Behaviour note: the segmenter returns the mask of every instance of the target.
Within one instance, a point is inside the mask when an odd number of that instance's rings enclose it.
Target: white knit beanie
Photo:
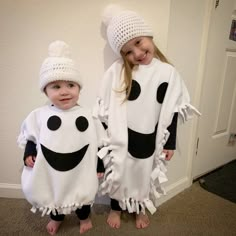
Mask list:
[[[53,41],[49,46],[48,51],[49,57],[46,58],[42,64],[40,71],[40,79],[39,83],[40,89],[43,93],[45,88],[50,82],[62,80],[65,81],[70,81],[75,82],[79,85],[81,90],[83,84],[82,81],[78,68],[74,60],[72,60],[69,46],[63,41]]]
[[[120,55],[121,48],[130,40],[141,36],[149,36],[153,37],[152,29],[148,26],[145,22],[136,12],[130,11],[125,10],[125,11],[120,9],[119,6],[111,4],[106,7],[103,14],[103,22],[107,27],[107,35],[108,41],[110,45],[114,52],[118,55]]]

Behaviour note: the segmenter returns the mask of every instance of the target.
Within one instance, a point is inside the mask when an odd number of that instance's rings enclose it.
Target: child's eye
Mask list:
[[[129,56],[127,55],[131,54],[131,51],[127,51],[125,54],[125,56]]]
[[[60,86],[55,84],[55,85],[52,86],[53,89],[59,89],[60,87]]]
[[[72,88],[73,87],[76,85],[73,83],[68,83],[68,87]]]
[[[136,40],[136,45],[139,45],[141,41],[142,40],[138,40],[137,42]]]

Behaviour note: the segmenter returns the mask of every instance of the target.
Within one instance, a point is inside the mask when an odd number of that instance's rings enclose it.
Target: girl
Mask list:
[[[149,220],[145,212],[146,207],[152,214],[156,211],[157,200],[164,191],[160,185],[167,180],[165,164],[173,157],[175,146],[177,119],[178,115],[185,121],[189,119],[193,112],[200,114],[190,103],[188,92],[183,82],[175,68],[169,64],[166,58],[154,44],[152,30],[137,13],[130,11],[120,11],[109,5],[104,12],[104,22],[107,26],[107,36],[109,44],[115,53],[122,57],[111,65],[104,75],[94,111],[94,116],[98,118],[108,126],[108,135],[107,146],[102,149],[99,154],[103,160],[106,169],[100,190],[102,194],[108,194],[111,198],[111,210],[107,220],[108,224],[114,228],[120,228],[120,221],[121,209],[136,213],[136,228],[144,228],[148,226]]]
[[[25,166],[22,175],[22,188],[26,198],[33,206],[32,211],[40,210],[43,214],[50,214],[51,219],[46,228],[49,234],[54,235],[58,230],[66,214],[70,214],[74,210],[80,220],[80,233],[83,233],[92,228],[92,223],[89,217],[91,204],[93,204],[98,186],[98,181],[96,172],[97,164],[97,159],[96,154],[99,143],[97,140],[100,131],[102,135],[103,128],[100,122],[96,122],[91,116],[90,111],[78,105],[79,94],[82,87],[82,81],[77,67],[75,63],[70,57],[70,53],[68,45],[62,41],[55,41],[49,45],[49,57],[44,60],[40,72],[40,90],[45,93],[51,104],[36,109],[30,113],[23,123],[18,140],[19,145],[25,147],[24,160]]]

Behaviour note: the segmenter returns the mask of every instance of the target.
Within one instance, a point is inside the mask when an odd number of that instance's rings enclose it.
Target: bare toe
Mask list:
[[[80,232],[81,234],[87,231],[92,228],[92,223],[90,218],[88,218],[84,220],[80,220]]]
[[[146,214],[140,213],[141,214],[136,214],[136,227],[139,229],[145,228],[148,227],[148,226],[150,222],[148,216]]]
[[[50,235],[55,235],[57,232],[62,222],[63,221],[60,221],[50,220],[46,227],[47,231]]]
[[[107,219],[107,223],[108,223],[110,227],[115,228],[120,228],[121,221],[120,217],[121,219],[121,211],[117,211],[111,210],[109,214]]]

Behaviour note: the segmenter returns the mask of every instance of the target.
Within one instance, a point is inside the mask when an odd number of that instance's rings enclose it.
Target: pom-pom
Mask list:
[[[118,15],[122,12],[122,8],[120,6],[113,4],[108,5],[105,9],[104,9],[102,17],[102,22],[107,26],[108,26],[113,17]]]
[[[70,56],[70,49],[68,45],[63,41],[60,41],[59,40],[52,42],[49,46],[48,51],[49,57],[65,57],[69,58]]]

